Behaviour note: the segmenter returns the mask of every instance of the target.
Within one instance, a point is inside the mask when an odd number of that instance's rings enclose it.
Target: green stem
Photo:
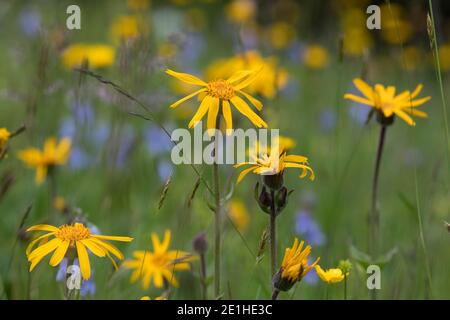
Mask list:
[[[277,258],[276,234],[276,214],[275,197],[275,193],[272,189],[271,192],[271,203],[270,224],[270,239],[271,261],[271,279],[273,278],[276,272]]]
[[[372,185],[372,196],[371,209],[369,217],[369,253],[372,259],[374,259],[378,253],[379,247],[379,233],[380,213],[377,207],[378,197],[378,183],[379,179],[380,167],[382,156],[386,133],[387,127],[386,125],[381,125],[378,144],[373,178]],[[376,290],[371,290],[371,297],[374,301],[376,298]]]
[[[347,300],[347,276],[348,275],[344,274],[344,300]]]
[[[206,267],[205,254],[201,253],[203,254],[200,254],[200,277],[202,292],[202,299],[205,300],[207,299],[207,294],[206,271]]]
[[[219,145],[218,140],[218,136],[216,133],[215,138],[215,143],[214,154],[215,160],[213,166],[214,191],[215,203],[215,240],[214,244],[215,262],[214,270],[215,270],[214,280],[215,294],[216,298],[220,295],[221,273],[221,209],[220,188],[220,184],[218,162],[218,149]],[[220,128],[220,117],[219,115],[216,128]]]
[[[271,299],[273,300],[277,300],[278,296],[280,291],[279,290],[274,288],[272,292],[272,295]]]

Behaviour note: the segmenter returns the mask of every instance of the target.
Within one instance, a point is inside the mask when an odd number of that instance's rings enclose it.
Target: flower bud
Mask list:
[[[276,205],[277,213],[278,214],[284,209],[287,204],[288,195],[288,191],[286,187],[283,186],[280,190],[276,193],[275,200]]]
[[[201,232],[195,237],[193,241],[193,245],[194,251],[195,251],[199,254],[205,254],[208,248],[208,243],[206,239],[206,234],[203,232]]]
[[[259,192],[259,183],[257,183],[255,187],[255,197],[258,204],[261,209],[262,210],[266,213],[270,214],[271,212],[271,203],[272,199],[270,194],[267,190],[265,186],[264,185],[260,193]]]
[[[265,185],[270,189],[275,191],[280,189],[283,185],[284,181],[283,180],[283,172],[279,172],[281,173],[270,175],[264,175],[264,176],[263,180]]]
[[[282,276],[282,270],[280,267],[280,269],[274,276],[272,281],[273,285],[274,288],[280,291],[288,291],[292,288],[295,283],[295,282],[288,280],[290,279],[284,278]]]

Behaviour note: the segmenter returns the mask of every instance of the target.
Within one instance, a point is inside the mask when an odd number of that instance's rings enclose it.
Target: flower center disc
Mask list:
[[[61,226],[59,231],[57,232],[56,236],[62,240],[71,242],[71,245],[73,245],[75,241],[86,239],[90,237],[90,233],[89,229],[84,226],[84,225],[80,223],[76,223],[75,225],[65,225]]]
[[[207,87],[208,93],[211,96],[224,100],[229,100],[235,95],[235,91],[233,87],[227,81],[223,80],[216,80],[218,81],[213,81],[208,83]]]

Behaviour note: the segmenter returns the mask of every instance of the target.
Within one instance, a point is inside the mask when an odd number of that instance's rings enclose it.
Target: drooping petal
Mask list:
[[[32,250],[36,243],[43,239],[47,238],[53,235],[54,235],[53,231],[52,233],[48,233],[41,236],[35,239],[27,246],[26,251],[26,255],[28,256]]]
[[[291,162],[305,163],[308,162],[308,158],[303,156],[297,155],[287,155],[284,157],[284,161]]]
[[[257,110],[261,111],[263,106],[263,105],[259,100],[248,94],[242,91],[240,91],[238,92],[244,96],[244,97],[250,101],[250,103],[254,105]]]
[[[210,105],[209,112],[208,110],[207,124],[207,128],[208,130],[212,129],[212,130],[216,129],[216,125],[217,117],[219,110],[219,99],[213,99]]]
[[[94,254],[99,257],[103,257],[106,256],[106,251],[101,247],[93,241],[90,240],[92,239],[85,239],[80,241],[81,242]]]
[[[256,166],[252,166],[252,167],[245,169],[240,173],[237,179],[237,183],[240,183],[245,176],[250,172],[255,169],[259,167]]]
[[[77,255],[79,260],[80,268],[83,279],[87,280],[89,279],[91,275],[91,271],[89,258],[88,253],[85,246],[79,241],[77,241],[76,244],[77,251]]]
[[[235,85],[234,84],[234,89],[237,91],[241,90],[249,85],[256,80],[263,68],[263,66],[262,66],[258,69],[253,71],[255,72],[249,76],[243,81]]]
[[[253,111],[243,99],[237,96],[234,96],[231,100],[231,101],[238,111],[242,113],[244,115],[256,126],[260,128],[261,127],[267,128],[267,125],[265,121],[258,115]]]
[[[57,266],[61,261],[64,257],[70,244],[70,242],[66,240],[60,244],[54,252],[49,262],[50,265],[53,266]]]
[[[348,93],[344,95],[345,100],[346,99],[351,100],[358,103],[370,106],[374,106],[374,104],[373,102],[361,97],[357,96],[353,94],[348,94]]]
[[[408,114],[403,111],[399,109],[397,109],[393,110],[394,113],[410,125],[413,126],[415,126],[415,122]]]
[[[54,250],[61,244],[62,240],[58,238],[54,238],[47,243],[38,247],[31,252],[28,256],[29,261],[33,260],[37,257],[42,257],[48,254],[52,251]]]
[[[118,258],[118,259],[123,260],[124,258],[123,254],[121,253],[119,249],[118,249],[113,245],[105,241],[92,237],[91,236],[91,240],[101,247],[110,252]]]
[[[208,111],[213,99],[215,98],[213,98],[207,95],[208,96],[205,96],[200,105],[197,111],[189,123],[188,127],[191,128],[192,128],[197,125],[197,124],[204,116]]]
[[[402,110],[414,116],[420,117],[423,118],[427,118],[428,116],[428,114],[420,110],[416,109],[408,108],[406,108]]]
[[[231,109],[229,101],[225,100],[223,101],[222,102],[222,111],[225,121],[226,131],[230,130],[233,128],[232,115]],[[228,132],[227,133],[228,135]]]
[[[37,224],[39,225],[35,225],[27,229],[26,232],[35,231],[44,231],[55,232],[59,231],[59,228],[56,227],[51,225],[43,224]]]

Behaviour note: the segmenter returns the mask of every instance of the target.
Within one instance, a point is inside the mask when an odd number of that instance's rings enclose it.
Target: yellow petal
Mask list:
[[[34,250],[29,254],[28,259],[29,261],[33,260],[37,257],[43,257],[48,254],[59,246],[62,241],[62,240],[58,238],[54,238],[47,243],[41,246],[40,246]]]
[[[245,101],[241,98],[237,96],[234,96],[231,100],[231,101],[238,111],[242,113],[244,115],[256,126],[260,128],[261,127],[267,128],[267,124],[252,110],[251,109]]]
[[[223,102],[222,100],[222,111],[225,121],[226,129],[227,131],[232,129],[233,128],[232,117],[231,109],[229,101],[224,100]],[[228,135],[228,132],[227,133]]]
[[[250,103],[254,105],[257,110],[261,111],[263,106],[263,104],[258,100],[252,96],[242,91],[239,91],[240,95],[241,94],[250,101]]]
[[[192,128],[197,125],[197,124],[204,116],[209,109],[210,106],[214,98],[211,97],[207,95],[208,96],[205,96],[200,105],[200,106],[195,114],[189,123],[188,127],[191,128]]]
[[[192,84],[194,85],[205,86],[208,84],[206,83],[200,79],[190,74],[185,73],[181,73],[173,71],[174,70],[167,69],[165,72],[170,75],[186,83]]]
[[[59,228],[56,227],[51,225],[43,224],[40,224],[33,226],[27,229],[26,232],[35,231],[44,231],[55,232],[59,231]]]
[[[372,87],[362,80],[363,79],[354,79],[353,82],[355,86],[367,99],[372,100],[373,100],[374,93]]]
[[[242,171],[239,175],[237,179],[237,183],[240,183],[245,176],[250,172],[256,168],[258,168],[257,166],[253,166],[251,167],[246,169]]]
[[[69,241],[63,241],[54,252],[49,262],[50,265],[53,266],[57,266],[61,261],[64,257],[66,253],[70,243]]]
[[[115,241],[130,242],[135,238],[123,236],[116,236],[98,235],[91,235],[91,237],[99,239],[110,240]]]
[[[351,100],[358,103],[363,104],[370,106],[374,106],[374,104],[373,102],[361,97],[357,96],[353,94],[345,94],[344,96],[344,100],[345,99]]]
[[[413,126],[415,126],[415,123],[413,119],[407,114],[403,111],[399,109],[396,109],[392,111],[394,112],[394,113],[410,125]]]
[[[103,241],[94,237],[91,237],[91,240],[104,249],[110,252],[118,258],[118,259],[123,260],[124,258],[123,254],[121,253],[119,249],[118,249],[113,245],[105,241]]]
[[[32,250],[35,244],[41,240],[53,235],[55,234],[53,233],[48,233],[39,237],[32,241],[31,242],[27,247],[26,250],[26,255],[28,256]]]
[[[101,247],[94,242],[89,239],[85,239],[80,241],[94,254],[99,257],[103,257],[106,256],[106,251]]]
[[[212,129],[212,130],[216,129],[216,125],[217,117],[219,110],[219,99],[216,98],[212,100],[212,101],[209,108],[207,120],[207,128],[208,130]]]
[[[188,95],[181,99],[170,105],[170,108],[175,108],[182,103],[199,94],[206,91],[206,90],[207,89],[203,88],[201,89],[200,89],[191,94]]]
[[[89,279],[91,275],[91,271],[89,258],[88,253],[85,246],[79,241],[76,242],[77,254],[79,261],[81,272],[83,279],[87,280]]]

